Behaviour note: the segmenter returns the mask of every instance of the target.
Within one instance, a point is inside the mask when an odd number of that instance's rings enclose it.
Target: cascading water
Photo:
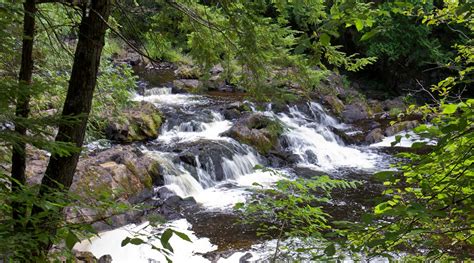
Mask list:
[[[144,91],[144,96],[147,97],[145,96],[162,95],[167,95],[172,94],[172,88],[168,87],[156,87],[154,88],[148,89]]]
[[[377,156],[369,152],[363,152],[355,148],[345,146],[337,136],[331,131],[331,127],[342,129],[346,127],[335,119],[327,114],[320,105],[314,102],[309,102],[308,107],[312,116],[303,113],[295,106],[289,107],[289,113],[281,113],[274,116],[288,127],[288,131],[284,133],[284,140],[288,145],[288,149],[293,153],[297,155],[300,161],[299,165],[317,169],[318,170],[328,171],[342,167],[350,167],[366,169],[371,169],[375,167]]]
[[[270,187],[284,176],[293,176],[284,168],[276,169],[280,174],[253,170],[256,165],[265,163],[265,158],[260,156],[253,148],[221,135],[232,127],[233,122],[225,119],[216,107],[209,107],[214,103],[219,103],[210,98],[187,94],[172,94],[171,88],[158,87],[146,90],[143,96],[136,96],[135,100],[144,100],[155,103],[165,114],[168,121],[162,126],[161,134],[155,141],[144,146],[143,152],[158,160],[164,180],[165,187],[182,197],[192,197],[201,205],[201,209],[223,211],[233,206],[236,202],[244,202],[256,181],[259,186]],[[377,162],[377,155],[366,149],[359,149],[345,146],[338,136],[332,131],[332,127],[339,129],[347,129],[346,125],[342,124],[325,112],[321,105],[310,101],[305,110],[292,105],[286,113],[275,113],[269,103],[264,114],[279,121],[284,125],[285,131],[282,137],[282,144],[286,151],[298,157],[298,166],[308,167],[315,170],[330,172],[340,168],[348,167],[362,169],[373,169]],[[115,262],[153,262],[161,259],[159,255],[150,252],[150,248],[143,245],[126,255],[120,252],[114,253],[121,248],[113,247],[114,239],[126,237],[127,227],[102,234],[103,239],[110,240],[110,244],[103,240],[84,246],[98,257],[104,254],[111,254]],[[178,240],[174,240],[171,245],[179,247],[175,251],[185,251],[184,255],[177,255],[175,262],[182,262],[189,258],[194,262],[209,262],[196,252],[205,253],[217,249],[205,238],[197,238],[192,231],[188,231],[189,224],[183,219],[168,224],[191,236],[193,244],[182,243]],[[258,111],[251,104],[252,111]]]

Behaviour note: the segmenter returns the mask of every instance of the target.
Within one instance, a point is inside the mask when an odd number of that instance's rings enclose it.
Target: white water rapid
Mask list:
[[[162,127],[161,134],[154,142],[141,147],[142,152],[158,160],[161,166],[165,187],[181,197],[193,197],[203,210],[216,211],[229,211],[236,202],[244,202],[255,187],[270,187],[277,181],[285,177],[295,177],[290,167],[275,168],[278,174],[253,169],[257,165],[266,163],[265,159],[249,146],[240,143],[222,134],[231,128],[234,122],[225,119],[218,109],[226,104],[207,97],[187,94],[171,94],[171,88],[159,87],[146,90],[143,96],[136,95],[135,100],[143,100],[155,103],[165,114],[170,113],[167,123]],[[318,171],[330,172],[343,168],[373,170],[380,161],[380,157],[369,148],[356,148],[346,146],[332,129],[347,129],[346,125],[342,124],[325,112],[321,105],[311,102],[306,105],[289,107],[287,111],[279,113],[272,112],[271,105],[262,113],[281,122],[285,129],[282,139],[282,145],[288,153],[297,157],[297,166],[309,168]],[[136,235],[147,236],[161,232],[145,223],[141,225],[129,225],[115,230],[102,233],[90,241],[85,241],[75,247],[76,249],[90,251],[97,257],[107,254],[111,255],[114,262],[164,262],[164,257],[148,245],[120,247],[120,243],[124,238]],[[190,230],[192,226],[183,218],[169,223],[164,226],[176,229],[187,234],[191,238],[192,243],[173,237],[170,242],[176,252],[172,258],[174,262],[210,262],[201,255],[218,249],[208,238],[199,238]],[[253,252],[251,260],[265,260],[265,246],[261,245],[258,249],[249,249]],[[221,259],[217,262],[238,262],[244,252],[238,252],[225,259]],[[159,240],[150,240],[155,245],[160,247]]]

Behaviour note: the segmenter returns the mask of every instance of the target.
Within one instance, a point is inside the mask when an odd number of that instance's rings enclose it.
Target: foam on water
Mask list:
[[[203,139],[212,140],[229,140],[229,138],[220,136],[220,134],[228,130],[232,127],[232,122],[224,119],[222,115],[216,112],[212,112],[213,118],[211,122],[197,122],[193,121],[180,124],[180,125],[169,130],[164,131],[159,137],[158,140],[167,143],[176,143],[196,141]]]
[[[153,249],[149,244],[135,245],[130,244],[123,247],[121,245],[122,240],[128,237],[132,238],[137,237],[147,241],[157,247],[162,248],[160,240],[153,237],[163,231],[158,231],[147,222],[140,225],[133,224],[110,231],[104,232],[97,237],[92,238],[90,242],[86,240],[76,245],[73,249],[81,251],[89,251],[94,254],[97,258],[109,254],[112,258],[112,262],[117,263],[128,263],[132,262],[137,263],[166,262],[166,258],[159,252]],[[189,230],[191,226],[185,219],[180,219],[165,225],[164,228],[172,228],[185,234],[191,239],[191,243],[173,235],[169,242],[176,253],[169,257],[174,262],[210,262],[200,255],[217,249],[217,246],[211,244],[208,238],[199,238],[195,236],[193,232]]]
[[[319,104],[312,102],[309,107],[312,116],[309,116],[300,111],[296,106],[290,107],[289,114],[280,114],[276,116],[289,130],[284,133],[284,137],[288,145],[289,150],[298,156],[300,161],[299,165],[317,169],[327,171],[342,167],[351,167],[363,169],[374,169],[376,164],[377,155],[369,152],[364,152],[356,148],[345,146],[331,130],[330,126],[344,129],[344,125],[339,123],[337,120],[325,113]]]
[[[391,143],[396,141],[396,136],[401,136],[400,142],[393,146],[404,147],[410,147],[416,142],[424,142],[428,144],[429,145],[436,145],[436,141],[431,141],[425,138],[421,138],[419,135],[412,131],[407,131],[409,132],[402,132],[395,135],[384,138],[381,142],[375,143],[370,145],[370,147],[392,147]]]

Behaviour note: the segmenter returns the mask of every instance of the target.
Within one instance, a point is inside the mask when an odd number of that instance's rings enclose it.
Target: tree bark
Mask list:
[[[22,53],[20,70],[19,75],[19,83],[16,104],[15,116],[19,119],[28,117],[30,111],[29,106],[30,97],[29,92],[29,86],[32,82],[33,60],[32,56],[34,39],[36,7],[35,0],[26,0],[23,5],[24,9],[23,35],[22,46]],[[12,182],[12,191],[15,192],[26,182],[26,177],[25,173],[26,167],[26,144],[20,140],[12,149],[12,162],[11,177],[17,182]],[[18,220],[24,212],[22,204],[14,203],[12,204],[13,212],[13,219]],[[15,132],[22,137],[26,135],[27,129],[21,122],[17,121],[15,123]]]
[[[62,113],[62,118],[68,118],[73,117],[78,118],[72,124],[68,123],[61,123],[55,140],[62,142],[69,142],[80,148],[83,144],[88,118],[91,108],[94,90],[95,88],[101,54],[104,44],[105,35],[107,27],[107,21],[110,14],[111,6],[110,0],[92,0],[89,8],[84,13],[79,30],[79,38],[75,53],[74,62],[66,98]],[[64,156],[52,155],[43,179],[41,187],[40,194],[48,191],[48,189],[57,188],[58,184],[63,186],[67,190],[71,185],[80,154],[80,152],[75,152],[68,156]]]

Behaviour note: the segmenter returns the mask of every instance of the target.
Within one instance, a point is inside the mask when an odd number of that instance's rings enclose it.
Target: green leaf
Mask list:
[[[396,135],[395,137],[395,141],[391,142],[391,145],[392,147],[395,146],[395,145],[400,143],[402,136],[400,135]]]
[[[359,31],[361,31],[364,27],[363,21],[359,19],[356,19],[355,22],[356,29]]]
[[[329,46],[330,42],[330,36],[328,34],[324,33],[323,32],[320,36],[319,41],[323,46]]]
[[[69,231],[67,236],[65,240],[66,245],[68,249],[73,249],[74,245],[79,241],[80,241],[76,235],[71,231]]]
[[[395,173],[395,171],[380,171],[382,172],[378,172],[373,175],[376,180],[381,181],[386,181],[390,179]]]
[[[368,32],[367,32],[364,34],[362,36],[360,40],[361,41],[365,41],[373,37],[377,32],[376,30],[372,30]]]
[[[169,243],[169,241],[173,233],[173,230],[169,229],[166,229],[163,233],[160,239],[160,241],[163,247],[168,250],[172,252],[173,252],[173,249]]]
[[[181,232],[179,232],[175,230],[173,230],[174,235],[175,234],[182,239],[188,241],[188,242],[192,242],[190,238],[185,234]]]
[[[122,239],[121,246],[122,247],[123,247],[130,243],[130,239],[131,238],[127,237],[123,240]]]
[[[234,206],[234,209],[238,209],[236,210],[241,209],[244,207],[244,203],[242,202],[238,202],[240,203],[236,203]]]
[[[456,112],[458,105],[456,104],[446,104],[442,106],[443,110],[442,114],[452,114]]]
[[[139,238],[133,238],[129,240],[129,243],[135,245],[140,245],[146,243],[145,241]]]
[[[330,257],[335,255],[336,251],[335,245],[336,244],[332,243],[326,247],[324,251],[324,252],[327,256],[331,256]]]

